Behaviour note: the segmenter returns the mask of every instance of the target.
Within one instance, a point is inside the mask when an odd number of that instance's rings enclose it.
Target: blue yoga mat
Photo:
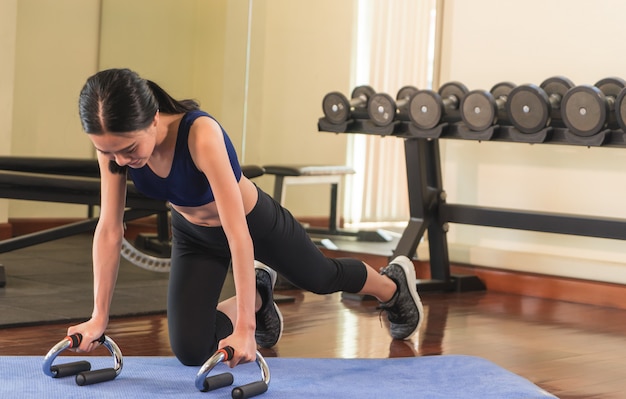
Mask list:
[[[470,356],[444,355],[439,356],[385,359],[346,359],[266,358],[271,375],[269,390],[257,398],[270,399],[285,399],[304,398],[308,399],[355,398],[408,398],[449,399],[454,398],[487,399],[521,399],[556,398],[529,381],[482,358]],[[0,398],[114,398],[127,399],[144,398],[148,399],[163,398],[231,398],[232,387],[260,380],[260,371],[255,362],[241,365],[232,370],[222,364],[217,365],[208,376],[229,370],[235,377],[233,386],[209,392],[200,392],[195,387],[195,377],[200,367],[185,367],[172,357],[125,357],[123,370],[115,380],[87,386],[77,386],[73,376],[55,379],[44,375],[42,369],[43,357],[17,356],[0,358]],[[79,360],[88,360],[94,369],[113,367],[112,357],[78,357],[59,356],[53,364],[58,364]]]

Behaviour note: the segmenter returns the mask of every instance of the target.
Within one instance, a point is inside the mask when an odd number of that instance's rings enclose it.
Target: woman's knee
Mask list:
[[[198,366],[203,364],[208,358],[214,354],[220,341],[233,333],[233,325],[231,320],[224,313],[217,311],[214,316],[208,315],[203,322],[198,322],[197,317],[191,318],[180,318],[178,313],[168,314],[168,325],[170,344],[173,353],[182,364],[189,366]],[[208,321],[214,319],[214,322]]]
[[[190,366],[201,366],[215,351],[216,343],[212,344],[209,342],[194,342],[190,340],[170,340],[171,349],[175,356],[183,365]]]

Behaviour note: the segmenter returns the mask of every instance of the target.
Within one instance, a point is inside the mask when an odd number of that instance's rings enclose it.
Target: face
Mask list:
[[[88,135],[98,153],[121,166],[127,166],[133,168],[140,168],[146,165],[154,151],[156,144],[157,127],[159,122],[160,116],[157,111],[151,124],[146,129],[121,133],[114,133],[106,132],[102,134],[90,134]]]
[[[155,143],[156,131],[152,126],[147,129],[119,134],[106,133],[102,134],[90,134],[89,137],[97,151],[111,160],[116,162],[120,166],[127,166],[133,168],[141,168],[147,163],[155,148]]]

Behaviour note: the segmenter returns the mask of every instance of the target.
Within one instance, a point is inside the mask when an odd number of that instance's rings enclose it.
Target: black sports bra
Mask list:
[[[214,196],[209,182],[204,173],[197,168],[190,155],[188,144],[188,137],[191,126],[197,118],[205,116],[215,120],[212,116],[203,111],[198,110],[186,113],[180,122],[173,161],[169,175],[163,178],[155,174],[148,165],[138,169],[129,168],[129,174],[138,190],[148,197],[169,201],[173,204],[181,206],[200,206],[214,201]],[[223,133],[228,154],[234,175],[237,181],[241,180],[242,173],[235,149],[228,135],[220,125]]]

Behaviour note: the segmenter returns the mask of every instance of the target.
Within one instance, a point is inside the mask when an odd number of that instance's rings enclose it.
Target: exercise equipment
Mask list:
[[[385,93],[378,93],[373,95],[370,100],[367,107],[369,118],[376,126],[388,126],[395,120],[400,120],[409,121],[408,110],[411,99],[419,90],[413,86],[404,86],[398,91],[395,102],[392,97]]]
[[[135,246],[124,237],[123,238],[120,253],[122,257],[134,265],[150,271],[166,273],[170,271],[171,265],[171,259],[169,254],[165,256],[157,256],[147,253],[139,248],[144,247],[147,245],[154,247],[153,235],[146,237],[146,235],[138,235],[137,240],[143,244]],[[159,242],[162,248],[171,248],[170,242],[156,241]]]
[[[575,86],[572,81],[562,76],[556,76],[547,79],[538,86],[531,84],[520,85],[512,89],[507,98],[506,105],[507,114],[511,122],[520,132],[529,134],[536,133],[549,126],[558,126],[562,124],[561,115],[561,102],[566,92]]]
[[[44,157],[30,157],[0,156],[0,170],[29,173],[29,175],[12,175],[8,173],[0,177],[0,182],[10,185],[19,185],[23,183],[33,186],[33,194],[41,191],[40,198],[47,196],[43,191],[55,191],[62,186],[67,195],[63,198],[59,198],[57,202],[71,202],[86,203],[89,207],[89,217],[93,220],[92,207],[99,202],[99,183],[95,179],[99,179],[99,165],[95,159],[62,158]],[[140,235],[135,243],[141,245],[135,245],[124,238],[122,244],[121,255],[135,265],[151,271],[162,272],[168,272],[170,267],[169,256],[169,225],[167,218],[169,211],[164,201],[154,201],[162,205],[162,211],[154,212],[157,216],[157,232],[156,239]],[[134,185],[129,182],[129,196],[143,197],[148,201],[153,201],[143,196],[134,189]],[[82,195],[87,197],[85,201],[74,201],[70,198],[72,193],[82,191]],[[87,182],[78,178],[93,178]],[[27,197],[23,199],[40,199],[35,197]],[[50,234],[51,239],[55,238]]]
[[[227,346],[215,352],[202,366],[196,375],[195,384],[196,388],[203,392],[215,390],[233,384],[234,378],[230,372],[209,376],[210,371],[219,363],[232,359],[234,352],[234,348]],[[270,381],[270,373],[268,365],[261,354],[257,350],[256,355],[256,362],[261,372],[261,380],[250,383],[234,388],[231,393],[233,399],[246,399],[263,393],[267,391]]]
[[[615,104],[615,114],[617,122],[623,132],[626,132],[626,87],[621,90],[616,99]]]
[[[621,91],[626,85],[626,80],[616,77],[610,77],[598,81],[594,86],[588,85],[580,85],[569,90],[562,99],[561,109],[563,120],[569,131],[577,136],[588,137],[595,135],[606,129],[617,129],[620,127],[617,123],[615,111],[616,99]]]
[[[57,356],[66,349],[78,347],[82,341],[82,334],[74,334],[66,337],[51,348],[44,358],[42,369],[44,374],[53,378],[58,378],[75,375],[76,385],[89,385],[112,380],[116,378],[121,372],[123,365],[123,359],[121,351],[115,342],[109,337],[102,335],[97,341],[110,351],[114,361],[114,366],[110,368],[91,370],[91,364],[86,361],[82,361],[53,365],[53,363]]]
[[[453,123],[461,120],[459,108],[463,98],[469,91],[465,85],[459,82],[448,82],[441,86],[437,93],[433,90],[420,90],[412,97],[409,107],[409,115],[411,120],[419,129],[426,130],[432,129],[443,122]]]
[[[543,89],[548,96],[548,100],[551,108],[550,119],[550,126],[564,128],[566,127],[563,121],[562,116],[561,107],[563,98],[568,91],[576,85],[569,78],[562,76],[554,76],[545,80],[540,84],[540,88]]]
[[[98,163],[92,159],[76,159],[21,157],[0,157],[0,197],[5,198],[77,204],[84,204],[90,207],[98,205],[100,201],[100,185]],[[98,217],[89,216],[86,220],[72,223],[0,241],[0,253],[6,252],[94,230]],[[129,181],[126,201],[127,209],[124,215],[124,221],[129,221],[157,214],[157,220],[166,217],[169,209],[165,201],[156,200],[143,196]],[[150,255],[140,256],[143,252],[124,238],[122,254],[135,265],[155,271],[169,271],[169,264]],[[167,229],[167,225],[161,229]]]
[[[543,144],[580,145],[601,147],[626,148],[626,89],[622,78],[609,78],[598,81],[597,86],[586,90],[596,96],[589,101],[605,111],[611,102],[618,105],[622,129],[608,130],[592,139],[577,136],[565,128],[544,129],[539,134],[531,135],[521,133],[511,125],[492,126],[496,115],[505,108],[514,87],[512,83],[496,85],[495,93],[467,94],[461,102],[461,115],[464,123],[443,126],[427,131],[415,132],[411,123],[407,132],[395,132],[394,137],[403,139],[407,174],[410,218],[391,257],[402,255],[412,258],[427,232],[428,239],[431,279],[417,282],[419,290],[467,291],[485,289],[484,283],[474,276],[455,274],[451,271],[447,239],[450,224],[454,223],[600,238],[626,240],[626,220],[589,215],[567,214],[508,209],[489,208],[477,205],[449,204],[443,183],[440,146],[440,140],[455,139],[501,142],[520,142]],[[558,98],[553,94],[559,94],[570,84],[564,79],[548,79],[542,89],[551,91],[546,102],[555,104]],[[577,86],[566,91],[560,103],[562,113],[566,110],[566,98],[577,91]],[[372,134],[359,130],[362,126],[356,125],[341,133],[356,134]],[[572,102],[570,112],[584,110],[580,105]],[[486,131],[471,131],[468,125]],[[557,90],[548,86],[555,84],[562,86]],[[322,126],[318,125],[319,131],[323,132]]]
[[[365,119],[368,117],[367,108],[371,97],[375,94],[375,90],[371,87],[367,85],[357,86],[352,92],[350,101],[341,93],[336,91],[327,93],[323,99],[322,106],[326,120],[334,124],[341,124],[346,122],[350,119]]]
[[[463,121],[468,128],[474,131],[483,131],[492,126],[498,124],[507,123],[508,119],[506,113],[506,104],[508,96],[515,86],[512,82],[502,82],[493,86],[489,92],[482,90],[475,90],[471,91],[464,96],[461,102],[460,112]]]
[[[100,183],[98,178],[31,173],[7,171],[1,170],[0,175],[0,198],[4,198],[51,202],[57,202],[75,204],[98,205],[100,200]],[[0,241],[0,253],[6,252],[92,230],[97,222],[97,218],[89,218],[89,219],[34,233]],[[124,222],[152,215],[161,212],[167,212],[168,208],[164,201],[153,200],[144,196],[130,183],[128,187],[126,202],[127,209],[124,215]]]
[[[409,398],[448,399],[461,397],[465,399],[501,399],[505,398],[552,399],[556,398],[527,379],[481,357],[457,355],[365,359],[359,358],[297,358],[277,357],[265,358],[272,371],[272,387],[258,399],[306,398],[311,399],[348,398]],[[229,392],[201,393],[190,382],[195,376],[197,368],[182,366],[175,357],[141,356],[125,356],[124,373],[115,382],[89,387],[79,387],[67,379],[33,378],[33,370],[40,366],[41,358],[37,356],[4,356],[0,368],[1,390],[3,398],[36,399],[44,398],[105,399],[154,399],[225,398],[230,397]],[[245,364],[237,367],[235,380],[250,381],[258,377],[258,370],[255,364]],[[105,357],[95,361],[107,361]]]

